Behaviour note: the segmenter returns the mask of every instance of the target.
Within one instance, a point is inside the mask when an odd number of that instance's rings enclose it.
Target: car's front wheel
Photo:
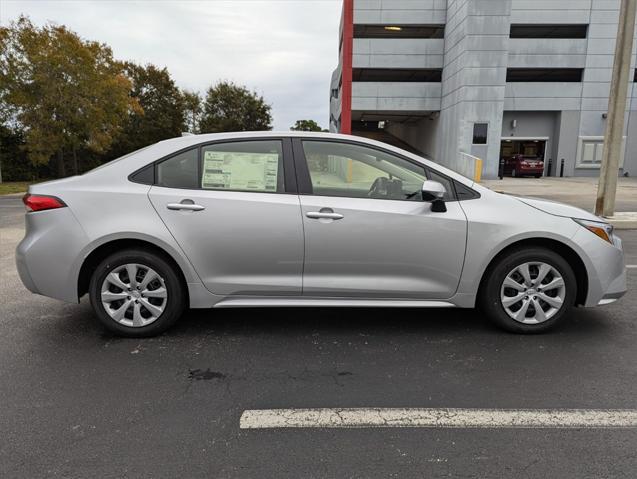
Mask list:
[[[129,337],[146,337],[160,334],[170,327],[183,313],[185,302],[184,289],[174,268],[161,256],[141,250],[131,249],[115,253],[104,259],[93,272],[89,287],[90,301],[98,319],[105,328],[118,335]]]
[[[479,301],[482,309],[497,325],[509,331],[519,333],[536,333],[543,332],[555,326],[567,315],[574,305],[577,291],[576,279],[572,269],[566,260],[555,252],[545,248],[535,247],[515,250],[498,260],[488,271],[481,289]]]

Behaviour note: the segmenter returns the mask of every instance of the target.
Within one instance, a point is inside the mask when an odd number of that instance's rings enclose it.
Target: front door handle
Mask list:
[[[306,215],[308,218],[315,219],[326,219],[339,220],[344,218],[343,214],[336,213],[332,211],[324,211],[322,210],[318,212],[307,212]]]
[[[201,211],[205,210],[205,207],[201,205],[195,204],[191,201],[187,202],[184,199],[184,202],[178,203],[170,203],[166,205],[169,210],[176,210],[197,211]]]

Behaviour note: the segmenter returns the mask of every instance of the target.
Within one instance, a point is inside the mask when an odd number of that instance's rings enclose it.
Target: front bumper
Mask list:
[[[601,239],[584,228],[581,228],[572,239],[582,251],[582,256],[588,272],[588,292],[584,306],[588,307],[612,303],[623,296],[627,292],[626,273],[622,243],[619,237],[613,236],[614,243],[613,245]]]

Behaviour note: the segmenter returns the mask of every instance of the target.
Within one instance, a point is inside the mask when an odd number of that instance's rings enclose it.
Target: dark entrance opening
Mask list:
[[[544,175],[546,140],[507,140],[505,139],[501,141],[501,148],[500,159],[503,160],[504,176],[529,176],[540,177]]]

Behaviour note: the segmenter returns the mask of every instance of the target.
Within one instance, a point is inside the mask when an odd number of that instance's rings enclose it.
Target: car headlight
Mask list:
[[[610,243],[614,245],[612,237],[613,230],[613,226],[607,223],[602,222],[598,222],[580,219],[573,218],[575,222],[576,222],[602,239]]]

